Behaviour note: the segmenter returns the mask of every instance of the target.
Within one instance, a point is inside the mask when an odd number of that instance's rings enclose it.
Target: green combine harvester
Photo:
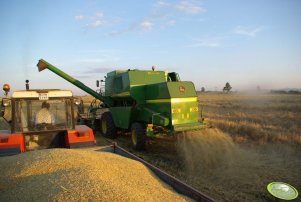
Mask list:
[[[94,124],[99,124],[100,130],[105,137],[112,138],[117,138],[117,130],[131,131],[132,137],[132,143],[134,148],[139,150],[144,148],[147,137],[152,137],[159,133],[173,134],[179,131],[197,130],[205,126],[204,122],[199,122],[199,111],[196,91],[193,83],[189,81],[180,81],[179,75],[175,72],[167,73],[163,71],[155,71],[154,68],[150,71],[142,70],[118,70],[107,73],[105,81],[105,93],[98,93],[44,60],[42,58],[37,65],[40,72],[46,68],[73,84],[102,102],[102,106],[95,106],[94,112],[99,108],[105,109],[101,116],[99,121],[93,121]]]

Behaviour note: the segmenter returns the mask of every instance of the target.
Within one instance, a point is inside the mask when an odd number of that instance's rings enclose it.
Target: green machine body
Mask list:
[[[179,131],[195,130],[205,127],[205,124],[199,120],[199,108],[197,99],[197,95],[194,84],[190,81],[180,81],[179,75],[175,72],[156,71],[152,70],[118,70],[107,73],[105,80],[105,90],[104,94],[98,93],[54,66],[44,60],[40,60],[38,64],[39,72],[47,68],[61,77],[103,102],[102,107],[109,109],[100,117],[100,128],[102,133],[108,137],[116,137],[117,129],[128,130],[132,131],[132,140],[134,148],[139,149],[144,148],[146,136],[153,136],[159,132],[165,132],[169,135]]]

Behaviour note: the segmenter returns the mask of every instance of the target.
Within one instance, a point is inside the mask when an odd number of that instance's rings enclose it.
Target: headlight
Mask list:
[[[177,113],[181,113],[181,108],[172,108],[171,112],[172,110],[172,114]]]
[[[198,107],[191,107],[190,110],[190,112],[198,112]]]

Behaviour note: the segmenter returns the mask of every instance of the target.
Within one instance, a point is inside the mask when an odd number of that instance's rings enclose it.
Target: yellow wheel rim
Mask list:
[[[137,143],[137,137],[136,130],[132,130],[132,141],[134,145],[134,147]]]
[[[108,133],[107,132],[107,125],[105,120],[103,119],[101,124],[102,128],[103,135],[104,134]]]

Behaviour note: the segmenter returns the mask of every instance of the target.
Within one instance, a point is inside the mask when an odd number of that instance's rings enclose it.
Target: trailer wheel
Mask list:
[[[115,126],[114,123],[112,116],[110,112],[106,112],[102,114],[100,121],[100,126],[102,135],[105,137],[113,139],[117,137],[117,131]]]
[[[131,129],[131,136],[133,148],[139,150],[143,150],[145,148],[146,136],[145,130],[143,124],[136,122],[132,124]]]

